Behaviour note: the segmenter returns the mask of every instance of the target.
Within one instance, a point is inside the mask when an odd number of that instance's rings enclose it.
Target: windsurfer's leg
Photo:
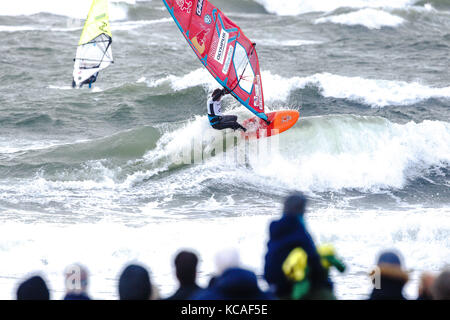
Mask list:
[[[246,129],[240,125],[237,121],[237,116],[232,115],[228,115],[226,116],[222,116],[222,119],[215,125],[213,127],[220,130],[229,128],[235,130],[240,129],[244,131],[246,131]]]

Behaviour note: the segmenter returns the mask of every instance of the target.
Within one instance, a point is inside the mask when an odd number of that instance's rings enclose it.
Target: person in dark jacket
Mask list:
[[[371,276],[374,284],[374,288],[370,295],[369,300],[406,300],[402,292],[404,286],[408,280],[408,273],[402,269],[400,254],[393,251],[385,251],[379,256],[376,268],[372,271]]]
[[[267,247],[268,249],[265,258],[264,277],[278,297],[284,299],[290,299],[293,288],[293,282],[288,279],[282,269],[282,266],[289,254],[296,248],[301,248],[306,253],[308,261],[308,265],[311,288],[311,292],[324,289],[331,289],[331,285],[328,279],[326,272],[321,264],[321,259],[314,243],[306,228],[304,220],[304,216],[307,200],[303,194],[299,192],[295,192],[286,198],[281,219],[274,221],[270,224],[270,237]],[[312,294],[309,298],[314,299]]]
[[[20,284],[17,290],[16,295],[17,300],[50,300],[50,294],[47,286],[45,281],[39,276],[33,276]]]
[[[193,300],[271,300],[275,298],[272,294],[262,291],[258,285],[256,276],[253,272],[240,268],[229,268],[223,272],[223,274],[215,278],[214,283],[206,289],[199,292],[193,296]]]
[[[168,300],[187,300],[191,299],[192,295],[201,289],[196,282],[197,269],[198,259],[195,253],[186,251],[181,251],[183,252],[178,253],[175,259],[176,276],[179,282],[179,287],[177,291],[171,296],[166,299]]]
[[[144,267],[137,265],[132,264],[126,267],[122,273],[119,279],[119,294],[120,300],[149,300],[152,295],[152,285],[150,279],[149,273]]]

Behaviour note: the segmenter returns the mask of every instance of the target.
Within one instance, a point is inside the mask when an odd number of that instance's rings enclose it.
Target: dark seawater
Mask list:
[[[246,145],[211,129],[205,114],[206,100],[216,85],[186,43],[161,1],[119,1],[111,4],[114,65],[100,73],[94,89],[71,89],[72,62],[90,0],[64,6],[30,2],[25,11],[13,3],[0,5],[0,235],[0,260],[10,262],[0,268],[1,297],[9,298],[16,279],[33,270],[43,270],[54,283],[54,297],[60,297],[63,282],[58,280],[65,265],[79,260],[93,272],[92,294],[100,298],[115,297],[115,278],[125,262],[136,259],[144,262],[152,269],[163,294],[170,292],[174,283],[171,273],[171,256],[181,247],[195,247],[203,258],[201,278],[203,282],[214,269],[212,256],[224,245],[240,247],[243,262],[261,275],[268,222],[280,213],[282,199],[292,190],[302,190],[311,197],[309,218],[313,234],[318,242],[332,242],[351,268],[345,276],[335,275],[340,298],[363,298],[370,288],[365,275],[381,248],[396,247],[405,255],[406,264],[415,272],[407,293],[414,298],[420,270],[438,271],[450,253],[450,3],[446,0],[420,1],[396,1],[389,7],[381,0],[378,6],[363,0],[356,6],[339,6],[331,1],[283,1],[276,7],[276,0],[214,1],[257,44],[267,111],[292,108],[300,110],[301,118],[293,128],[277,137],[273,153],[249,151],[245,162],[223,160],[229,155],[244,150]],[[198,141],[206,151],[202,162],[189,165],[180,160]],[[229,96],[224,102],[225,109],[244,120],[252,114]],[[217,142],[227,144],[225,152],[210,153]]]

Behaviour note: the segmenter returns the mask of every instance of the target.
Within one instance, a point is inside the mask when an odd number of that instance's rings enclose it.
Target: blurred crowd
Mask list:
[[[263,278],[259,280],[255,273],[243,267],[237,249],[222,250],[215,255],[216,273],[211,278],[207,287],[200,287],[197,282],[197,268],[199,259],[196,253],[189,251],[181,251],[175,256],[174,267],[179,284],[175,292],[167,297],[162,297],[153,283],[149,272],[143,265],[131,264],[124,268],[118,280],[118,295],[121,300],[146,300],[150,299],[185,300],[261,300],[282,299],[305,300],[336,300],[334,286],[329,272],[333,267],[340,272],[345,272],[346,266],[331,244],[316,245],[308,231],[305,214],[307,199],[301,192],[295,192],[285,199],[283,211],[281,217],[270,224],[270,233],[265,258]],[[400,252],[393,250],[381,251],[376,260],[376,266],[368,273],[373,285],[373,289],[367,298],[371,300],[406,300],[403,289],[409,278],[409,273],[405,267]],[[418,300],[450,300],[450,268],[446,268],[438,274],[430,273],[422,273],[417,297]],[[76,263],[65,270],[65,300],[92,300],[88,293],[89,278],[88,269]],[[50,292],[44,279],[39,276],[34,276],[18,284],[15,297],[19,300],[50,300]],[[267,289],[261,289],[261,281],[266,281]]]

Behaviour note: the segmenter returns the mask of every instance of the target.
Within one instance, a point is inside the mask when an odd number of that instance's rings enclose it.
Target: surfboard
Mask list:
[[[243,138],[259,139],[276,135],[281,133],[289,129],[296,124],[299,118],[299,112],[295,110],[283,110],[267,113],[268,121],[270,122],[269,126],[266,121],[258,117],[253,117],[244,121],[242,124],[247,130],[245,133],[243,131],[241,134]]]
[[[114,63],[111,49],[112,41],[112,36],[109,22],[108,5],[108,0],[93,0],[91,7],[89,12],[78,44],[74,65],[72,86],[78,88],[87,80],[102,70]]]

